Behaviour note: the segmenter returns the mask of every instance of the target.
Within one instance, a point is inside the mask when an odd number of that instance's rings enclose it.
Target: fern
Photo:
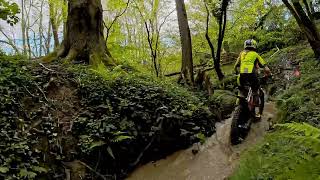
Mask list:
[[[300,145],[303,145],[316,151],[316,152],[320,152],[320,129],[317,128],[310,125],[306,123],[289,123],[285,124],[277,125],[280,129],[282,129],[286,130],[281,132],[282,136],[282,137],[290,139],[294,141]]]
[[[289,123],[285,124],[281,124],[276,126],[284,128],[293,133],[304,133],[304,135],[308,137],[319,138],[320,136],[320,129],[317,128],[310,125],[306,123]]]
[[[232,180],[253,179],[303,179],[310,180],[319,179],[320,175],[320,129],[312,126],[306,123],[289,123],[285,124],[277,125],[277,130],[266,137],[263,143],[253,149],[248,151],[241,159],[239,168],[231,178]]]

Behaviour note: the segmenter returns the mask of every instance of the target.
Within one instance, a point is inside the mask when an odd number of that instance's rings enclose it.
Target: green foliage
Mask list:
[[[320,168],[318,164],[320,163],[320,130],[307,124],[291,123],[278,126],[277,131],[267,136],[263,143],[253,149],[250,150],[242,157],[239,168],[235,173],[231,179],[233,180],[248,179],[309,179],[311,180],[320,178]]]
[[[312,126],[306,123],[301,124],[299,123],[289,123],[287,124],[281,124],[277,126],[281,128],[282,128],[288,131],[289,132],[284,133],[283,136],[284,137],[291,139],[293,139],[297,144],[312,148],[312,149],[320,151],[320,129]],[[302,137],[301,135],[302,133]]]
[[[46,172],[45,168],[41,166],[40,162],[42,157],[40,151],[35,147],[39,142],[39,137],[32,133],[28,132],[33,120],[35,120],[38,115],[33,110],[25,111],[25,106],[20,102],[27,96],[27,91],[36,92],[35,85],[31,83],[33,79],[30,74],[29,74],[24,61],[17,61],[17,57],[10,57],[0,56],[0,105],[0,127],[1,131],[0,136],[1,141],[0,144],[0,176],[6,179],[33,179],[38,174]],[[9,62],[8,59],[12,59]]]
[[[83,108],[74,122],[72,131],[75,137],[80,137],[78,144],[80,151],[79,156],[84,157],[92,162],[98,161],[96,154],[100,152],[108,164],[102,163],[99,167],[102,173],[109,173],[104,171],[113,168],[113,163],[117,163],[119,168],[113,171],[120,174],[128,169],[129,164],[135,162],[138,156],[151,141],[151,144],[141,160],[143,162],[152,159],[157,159],[169,153],[181,148],[187,147],[191,144],[200,140],[197,135],[201,133],[207,136],[211,135],[214,131],[214,121],[218,118],[210,112],[201,98],[184,88],[178,86],[172,82],[156,78],[134,70],[129,72],[122,66],[117,66],[112,71],[101,68],[94,70],[87,70],[82,68],[70,70],[78,75],[79,82],[78,95],[81,105]],[[164,150],[159,153],[158,149]]]
[[[172,82],[149,76],[125,65],[115,67],[112,71],[101,67],[93,70],[82,66],[49,64],[44,65],[34,64],[19,60],[21,57],[14,57],[0,56],[0,118],[1,137],[0,148],[0,175],[8,179],[22,178],[27,179],[36,179],[42,177],[52,177],[64,171],[59,163],[80,159],[89,164],[98,164],[97,170],[103,174],[116,174],[123,178],[143,151],[143,157],[137,161],[145,162],[161,158],[168,154],[202,140],[204,136],[209,136],[214,133],[214,126],[219,109],[213,105],[210,109],[206,106],[209,102],[199,94],[190,91]],[[151,141],[151,146],[144,150]],[[164,149],[161,153],[158,149]]]
[[[8,24],[13,25],[17,23],[19,19],[16,15],[17,14],[21,11],[20,10],[18,6],[18,4],[9,2],[6,0],[0,0],[0,19],[1,19],[7,22]]]
[[[319,81],[320,75],[318,71],[319,67],[318,62],[311,60],[303,63],[301,70],[302,75],[300,79],[295,80],[293,85],[287,90],[278,97],[277,105],[279,109],[278,120],[281,122],[291,122],[293,121],[298,122],[307,122],[320,127],[320,118],[319,114],[320,108],[319,109],[320,102],[320,98],[319,94],[320,86]]]
[[[275,54],[276,50],[264,55],[268,60],[271,65],[273,71],[288,68],[286,64],[290,62],[300,63],[301,78],[292,78],[288,81],[284,79],[284,75],[280,74],[276,75],[277,80],[275,81],[277,88],[282,87],[282,90],[278,92],[277,101],[278,113],[277,122],[289,124],[277,125],[275,131],[268,135],[262,143],[250,150],[242,157],[239,168],[231,179],[319,179],[320,175],[320,170],[318,165],[320,162],[320,132],[319,128],[320,124],[319,107],[320,103],[319,92],[320,88],[319,83],[319,63],[313,59],[313,52],[304,42],[299,45],[282,49]]]
[[[229,74],[227,74],[225,78],[224,77],[223,81],[218,81],[220,80],[215,79],[214,83],[213,81],[214,87],[216,89],[222,89],[234,92],[236,92],[237,89],[236,89],[238,85],[237,82],[237,77],[239,76],[232,74],[227,75]]]
[[[214,109],[218,109],[221,114],[222,119],[228,118],[226,117],[231,114],[235,107],[237,98],[235,96],[236,94],[230,91],[226,90],[215,90],[214,94],[209,98],[210,104]]]
[[[305,41],[300,41],[300,42],[293,46],[291,46],[281,49],[278,52],[276,48],[262,55],[268,62],[268,63],[271,67],[278,68],[285,68],[284,66],[288,61],[294,62],[307,61],[312,59],[313,61],[313,52],[309,45],[307,45]]]

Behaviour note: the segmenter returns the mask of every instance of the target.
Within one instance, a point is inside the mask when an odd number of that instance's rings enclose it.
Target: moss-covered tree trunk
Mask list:
[[[85,61],[92,65],[97,65],[101,63],[108,65],[113,64],[113,59],[107,54],[110,54],[106,46],[106,42],[103,35],[103,12],[101,2],[101,0],[68,0],[68,17],[67,19],[65,36],[60,48],[54,55],[43,60],[47,61],[53,58],[63,58],[67,61],[72,61],[76,59]]]

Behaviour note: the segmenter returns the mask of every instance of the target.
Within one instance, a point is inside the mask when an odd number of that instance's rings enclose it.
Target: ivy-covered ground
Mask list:
[[[277,102],[278,114],[275,124],[279,124],[267,136],[263,142],[251,149],[242,156],[239,168],[231,179],[239,180],[246,179],[298,179],[312,180],[320,178],[320,113],[320,75],[319,70],[320,68],[319,61],[312,58],[312,50],[302,42],[302,45],[286,48],[277,53],[271,52],[267,56],[273,70],[278,70],[282,73],[275,73],[274,95],[273,99]],[[300,64],[301,77],[292,76],[287,80],[286,75],[292,75],[293,71]],[[288,62],[294,66],[287,66]]]
[[[104,69],[91,70],[87,67],[71,65],[32,63],[23,61],[21,57],[11,57],[0,55],[0,62],[0,179],[65,179],[69,176],[73,179],[123,179],[133,168],[142,163],[162,158],[179,149],[185,148],[205,137],[212,135],[215,131],[215,122],[221,120],[224,100],[219,97],[208,99],[200,93],[194,93],[173,83],[140,74],[132,69],[118,66],[112,72]],[[215,103],[220,98],[219,103]]]

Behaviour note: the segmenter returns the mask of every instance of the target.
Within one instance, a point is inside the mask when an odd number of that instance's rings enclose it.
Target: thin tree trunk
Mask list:
[[[32,5],[32,3],[33,2],[29,1],[29,6],[28,13],[26,15],[27,19],[26,24],[27,22],[26,29],[26,39],[28,47],[28,56],[30,60],[32,56],[32,50],[31,45],[29,32],[31,28],[30,25],[30,14],[32,7],[31,9]],[[26,10],[26,6],[25,9],[26,13],[27,12]]]
[[[24,1],[26,0],[21,0],[21,27],[22,33],[23,49],[23,53],[26,57],[27,54],[26,43],[26,29],[25,16],[24,5],[25,7]]]
[[[47,36],[46,47],[45,45],[46,49],[46,54],[47,56],[50,52],[51,37],[51,21],[49,21],[48,32],[47,31]]]
[[[151,34],[150,29],[152,29],[151,27],[149,30],[148,24],[149,23],[145,22],[145,28],[147,32],[147,38],[150,50],[152,60],[155,72],[156,72],[156,76],[159,77],[159,75],[157,63],[157,53],[155,48],[154,50],[153,43],[153,34]]]
[[[215,52],[214,47],[209,35],[209,27],[210,13],[208,8],[206,4],[205,3],[207,13],[206,24],[206,32],[205,36],[211,51],[212,59],[213,57],[213,62],[217,61],[216,60],[215,56]]]
[[[41,43],[37,44],[37,41],[34,39],[38,38],[36,37],[36,33],[32,30],[33,36],[33,45],[35,48],[34,47],[34,52],[33,53],[35,57],[39,57],[40,55],[39,51],[38,50],[38,46],[40,51],[41,47]]]
[[[39,52],[39,56],[42,56],[42,51],[43,37],[42,39],[43,31],[43,12],[44,0],[42,0],[41,3],[40,11],[39,16],[40,16],[39,21],[39,39],[40,43]]]
[[[176,8],[177,12],[178,20],[180,35],[182,51],[182,62],[181,73],[181,77],[185,82],[186,83],[192,86],[194,85],[193,65],[192,52],[192,46],[190,30],[189,28],[187,15],[185,7],[184,0],[175,0],[176,4]]]
[[[28,28],[26,32],[26,39],[28,47],[28,56],[30,60],[32,55],[32,50],[31,45],[29,33],[29,28]],[[27,24],[29,24],[27,26],[29,27],[30,24],[29,23],[29,19]]]
[[[222,80],[224,77],[223,73],[220,66],[221,56],[222,46],[225,32],[226,24],[226,11],[222,11],[224,12],[221,14],[219,25],[219,34],[218,41],[217,54],[216,59],[214,63],[216,72],[219,79],[220,80]]]
[[[57,15],[56,11],[56,7],[53,6],[55,5],[51,2],[49,2],[49,13],[51,25],[52,30],[54,39],[54,45],[55,49],[59,46],[60,42],[59,43],[58,29],[57,24],[55,18],[56,14]]]
[[[219,30],[218,43],[216,60],[214,63],[216,72],[219,79],[219,80],[223,80],[224,76],[224,75],[221,69],[220,64],[222,47],[225,34],[227,19],[227,9],[229,2],[229,0],[223,0],[221,6],[221,13],[219,17]]]

